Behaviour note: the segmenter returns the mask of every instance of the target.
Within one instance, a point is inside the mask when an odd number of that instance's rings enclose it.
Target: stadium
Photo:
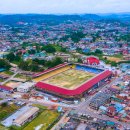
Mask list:
[[[56,96],[68,99],[75,99],[83,97],[84,95],[85,94],[97,88],[106,83],[106,81],[110,79],[112,75],[112,72],[108,70],[105,70],[96,68],[81,64],[73,64],[63,63],[65,64],[61,64],[55,67],[39,73],[33,75],[33,81],[36,82],[36,86],[35,84],[36,89]]]

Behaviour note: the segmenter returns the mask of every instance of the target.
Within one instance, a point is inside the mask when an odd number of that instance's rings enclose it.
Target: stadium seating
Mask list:
[[[102,72],[103,70],[89,67],[86,66],[76,65],[76,68],[74,69],[85,71],[92,73],[98,74]]]

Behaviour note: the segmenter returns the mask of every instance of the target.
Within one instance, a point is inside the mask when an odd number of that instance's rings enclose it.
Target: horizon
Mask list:
[[[58,16],[63,15],[112,15],[116,14],[114,15],[119,14],[130,14],[130,12],[118,12],[116,13],[112,12],[110,13],[69,13],[71,14],[63,13],[0,13],[0,15],[60,15]]]

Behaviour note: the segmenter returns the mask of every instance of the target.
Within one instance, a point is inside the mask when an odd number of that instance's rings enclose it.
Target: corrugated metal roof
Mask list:
[[[45,70],[45,71],[34,74],[33,77],[37,77],[49,72],[50,72],[54,70],[65,66],[69,64],[67,63],[63,63],[65,64],[56,65],[58,66]]]
[[[100,81],[109,76],[113,73],[112,72],[108,70],[105,71],[92,79],[88,81],[79,87],[73,90],[69,90],[64,88],[60,88],[60,87],[48,84],[41,82],[39,82],[35,85],[36,87],[37,88],[49,91],[55,93],[62,95],[74,96],[79,95],[86,91],[87,90],[89,90],[91,88]]]
[[[0,85],[0,89],[3,89],[8,91],[12,90],[12,88],[5,86]]]

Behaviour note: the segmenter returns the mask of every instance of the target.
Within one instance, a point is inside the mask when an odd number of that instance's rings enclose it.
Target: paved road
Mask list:
[[[66,108],[70,109],[72,108],[77,112],[75,113],[79,113],[89,115],[95,118],[99,118],[100,119],[114,121],[116,123],[123,125],[125,127],[130,128],[130,124],[121,122],[118,121],[113,118],[111,118],[105,115],[99,115],[97,112],[90,109],[89,106],[91,100],[96,94],[86,99],[86,101],[82,102],[78,105],[68,105],[61,103],[57,103],[45,101],[42,100],[42,102],[40,101],[33,100],[17,99],[17,101],[23,101],[27,103],[31,103],[38,104],[46,106],[58,105],[64,107],[62,108]],[[106,90],[112,85],[118,82],[119,81],[121,76],[123,76],[123,74],[121,74],[120,77],[119,77],[115,79],[113,79],[113,81],[109,84],[101,88],[99,92],[102,91],[102,92]],[[10,79],[6,80],[6,82],[15,76],[18,72],[15,73],[15,74],[10,77]],[[3,96],[4,99],[10,98],[11,97],[5,96],[7,97]],[[15,101],[16,100],[12,98],[11,99]],[[0,97],[2,98],[1,94]]]
[[[60,130],[60,124],[63,124],[65,118],[66,118],[70,111],[67,111],[62,117],[56,125],[55,123],[55,126],[50,130]]]
[[[8,79],[1,83],[1,85],[3,85],[15,77],[19,72],[18,70],[17,72],[16,72],[10,77]]]
[[[84,102],[83,102],[80,104],[78,106],[75,110],[76,113],[82,114],[89,115],[94,118],[98,118],[104,120],[109,120],[122,125],[125,127],[130,129],[130,124],[121,122],[116,120],[116,119],[108,117],[109,116],[103,115],[99,115],[99,113],[98,112],[91,109],[90,109],[89,105],[91,100],[96,94],[90,97]],[[122,73],[120,76],[114,80],[109,84],[103,87],[99,92],[102,91],[102,92],[106,90],[112,85],[118,82],[119,80],[120,82],[120,78],[122,76],[124,75]]]

